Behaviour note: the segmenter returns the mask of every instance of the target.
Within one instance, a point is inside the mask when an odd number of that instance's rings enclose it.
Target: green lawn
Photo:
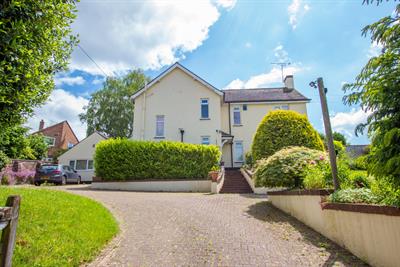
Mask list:
[[[7,196],[14,194],[22,196],[19,223],[17,231],[17,240],[13,258],[13,266],[78,266],[83,263],[91,261],[95,257],[108,241],[112,239],[118,231],[118,225],[116,221],[109,211],[99,203],[87,198],[60,191],[52,190],[8,187],[0,186],[0,206],[4,206]]]

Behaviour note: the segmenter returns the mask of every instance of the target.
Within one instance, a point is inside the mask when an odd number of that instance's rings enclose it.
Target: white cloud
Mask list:
[[[310,6],[308,4],[304,4],[302,0],[293,0],[289,6],[288,7],[289,23],[292,27],[293,30],[295,30],[301,18],[310,10]]]
[[[169,65],[183,58],[185,54],[198,48],[208,37],[209,29],[218,19],[220,15],[219,8],[232,8],[236,1],[192,1],[188,3],[180,1],[116,1],[111,4],[107,1],[81,1],[78,5],[78,16],[72,27],[75,33],[79,33],[80,44],[83,48],[100,66],[107,73],[119,72],[136,67],[144,69],[157,69],[165,65]],[[77,46],[72,56],[71,68],[83,70],[95,74],[103,74],[85,55]]]
[[[246,81],[240,80],[241,79],[236,79],[230,82],[224,89],[237,89],[258,88],[276,86],[282,86],[282,75],[280,67],[274,67],[268,72],[259,74],[252,76]],[[284,75],[294,74],[302,70],[299,66],[294,65],[284,69]]]
[[[35,110],[34,116],[28,119],[27,124],[33,131],[37,130],[41,119],[45,120],[45,127],[58,123],[62,121],[67,120],[70,125],[80,141],[86,136],[86,125],[83,125],[80,121],[78,115],[84,111],[83,107],[88,104],[88,100],[80,96],[76,96],[62,89],[56,89],[52,92],[48,102],[41,107]]]
[[[354,137],[354,131],[357,125],[361,123],[365,123],[367,121],[367,117],[372,113],[369,111],[365,112],[361,108],[357,110],[355,108],[348,112],[340,112],[332,116],[331,117],[331,124],[334,131],[340,132],[346,135],[347,137],[352,138]]]
[[[274,50],[274,55],[276,59],[276,61],[283,63],[288,62],[289,60],[288,52],[283,48],[283,45],[279,44]]]
[[[235,0],[216,0],[217,5],[224,8],[229,10],[233,8],[236,4],[237,1]]]
[[[104,78],[95,78],[92,82],[92,84],[96,85],[99,84],[103,83],[105,80]]]
[[[70,86],[77,85],[83,85],[85,82],[84,78],[82,76],[70,77],[66,76],[62,77],[57,77],[57,75],[54,79],[55,83],[57,86],[61,86],[65,84]]]
[[[224,89],[238,89],[257,88],[277,86],[282,86],[282,72],[280,66],[273,65],[275,66],[267,72],[251,76],[248,80],[234,79],[229,84],[224,87]],[[280,43],[274,50],[275,61],[284,63],[285,62],[289,62],[290,59],[288,53]],[[283,69],[283,76],[292,75],[299,72],[303,70],[300,63],[287,66]]]
[[[367,57],[370,58],[379,56],[382,52],[383,46],[382,44],[377,42],[372,42],[370,46],[367,53]]]

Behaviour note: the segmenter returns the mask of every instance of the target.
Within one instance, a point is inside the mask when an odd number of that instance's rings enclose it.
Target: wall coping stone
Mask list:
[[[300,189],[294,190],[290,189],[288,190],[272,191],[268,191],[268,195],[312,195],[326,196],[331,194],[335,190],[329,189]]]
[[[97,177],[93,177],[93,182],[96,183],[106,183],[123,182],[121,183],[128,182],[164,182],[183,181],[206,181],[210,180],[211,182],[211,179],[207,178],[200,178],[198,179],[194,178],[188,179],[184,178],[178,179],[150,179],[132,180],[104,180],[101,178]]]
[[[338,210],[352,212],[366,213],[373,214],[379,214],[391,216],[400,216],[400,208],[395,207],[391,206],[376,205],[372,204],[352,203],[340,203],[322,202],[320,207],[324,210],[328,209],[331,210]]]

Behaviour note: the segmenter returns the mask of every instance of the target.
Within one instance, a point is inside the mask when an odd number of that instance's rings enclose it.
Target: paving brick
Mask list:
[[[116,216],[120,223],[121,233],[101,254],[90,266],[334,266],[364,266],[364,263],[345,250],[336,245],[295,219],[283,213],[270,205],[267,199],[249,194],[223,194],[215,195],[195,193],[157,193],[96,191],[83,190],[81,186],[79,190],[70,191],[93,198],[105,204]]]

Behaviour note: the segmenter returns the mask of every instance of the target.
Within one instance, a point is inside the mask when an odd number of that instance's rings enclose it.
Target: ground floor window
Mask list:
[[[243,142],[241,141],[235,141],[234,144],[234,158],[235,162],[243,162],[244,160],[244,158],[243,153],[244,155]]]
[[[93,160],[70,160],[69,162],[69,166],[74,169],[77,170],[93,170]]]

